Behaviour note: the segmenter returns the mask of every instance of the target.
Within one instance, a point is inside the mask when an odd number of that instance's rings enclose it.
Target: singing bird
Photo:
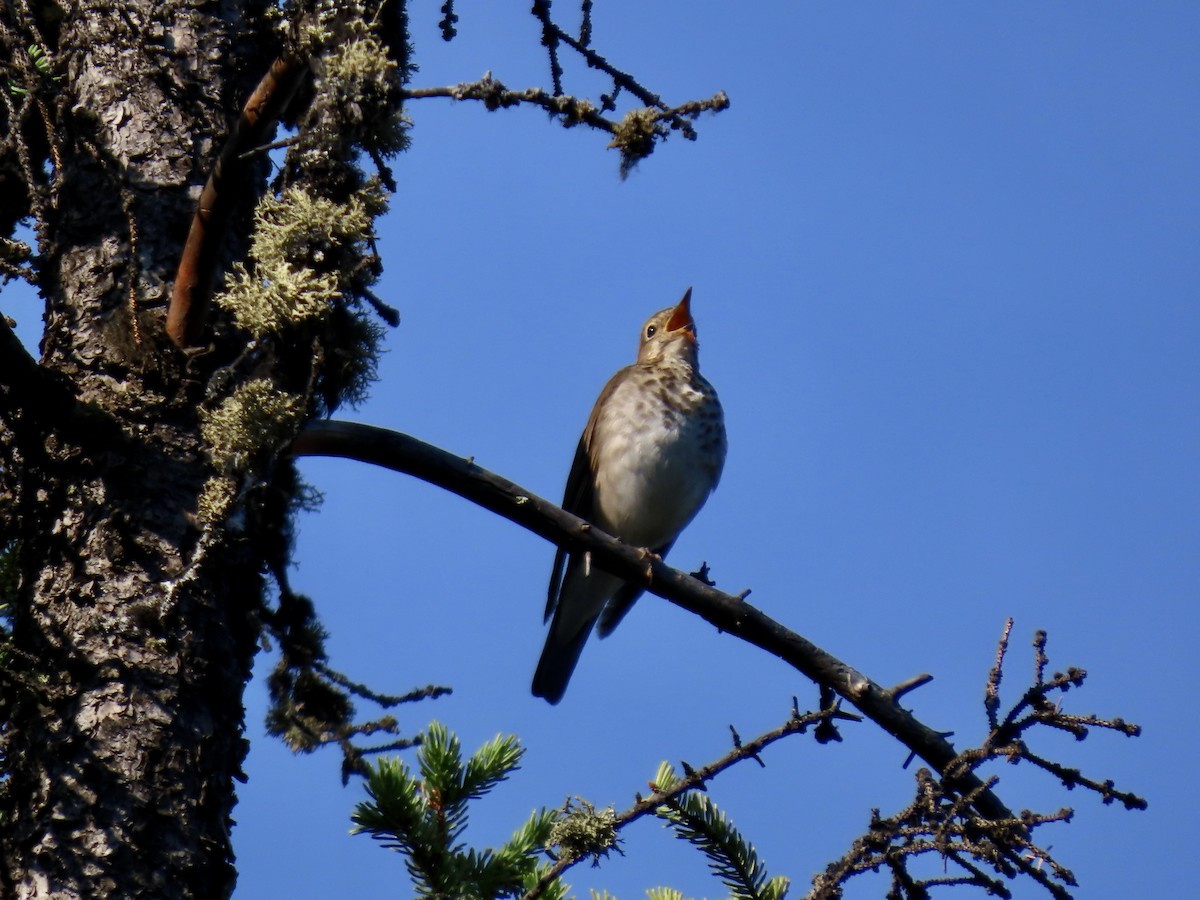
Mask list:
[[[717,484],[723,468],[727,445],[722,410],[714,387],[699,373],[697,332],[690,309],[690,287],[677,305],[652,315],[642,328],[636,363],[617,372],[601,391],[581,437],[566,486],[562,507],[626,542],[664,557],[686,525],[693,519]],[[586,553],[570,553],[558,548],[551,576],[545,617],[552,623],[532,684],[532,693],[554,704],[560,702],[587,639],[598,621],[599,636],[606,637],[620,622],[644,589],[594,566]]]

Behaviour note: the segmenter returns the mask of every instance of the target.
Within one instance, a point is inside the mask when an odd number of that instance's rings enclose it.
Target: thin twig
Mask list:
[[[423,688],[416,689],[404,695],[389,695],[375,692],[366,685],[352,680],[342,673],[335,670],[320,662],[313,662],[313,668],[334,683],[344,688],[351,693],[368,700],[385,709],[400,705],[427,699],[433,699],[452,693],[452,689],[443,686],[429,685]]]
[[[544,34],[550,35],[568,46],[582,57],[589,67],[603,72],[611,78],[616,86],[627,90],[639,99],[646,106],[667,110],[660,97],[642,86],[632,75],[615,67],[609,61],[586,45],[585,41],[577,40],[567,33],[550,18],[550,4],[536,0],[530,10],[543,26]],[[590,39],[590,15],[587,20],[588,28],[587,35]]]
[[[994,730],[998,727],[997,715],[1000,704],[999,688],[1002,678],[1003,664],[1014,620],[1010,616],[1006,622],[1002,636],[999,642],[995,661],[988,677],[985,688],[985,699],[984,704],[990,727]]]
[[[242,152],[238,156],[239,160],[248,160],[272,151],[278,149],[286,148],[292,146],[298,142],[298,136],[293,136],[282,139],[266,144],[248,149]]]

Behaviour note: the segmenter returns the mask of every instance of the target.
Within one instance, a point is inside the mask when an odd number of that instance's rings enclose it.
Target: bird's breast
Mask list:
[[[725,456],[725,438],[719,401],[705,381],[646,375],[627,379],[617,387],[600,410],[592,437],[591,458],[595,484],[596,524],[631,544],[655,549],[671,542],[696,514],[718,481]]]

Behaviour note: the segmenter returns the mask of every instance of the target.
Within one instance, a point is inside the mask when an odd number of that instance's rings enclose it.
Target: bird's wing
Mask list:
[[[568,478],[562,505],[563,509],[583,518],[590,518],[593,490],[587,443],[589,432],[585,430],[584,436],[580,440]],[[548,589],[547,603],[545,611],[545,621],[549,621],[556,607],[563,581],[564,569],[568,556],[567,551],[561,546],[557,548]]]
[[[594,463],[592,457],[592,444],[599,411],[612,393],[625,370],[621,370],[612,377],[602,390],[593,408],[578,445],[566,484],[562,506],[564,510],[589,521],[593,519],[594,489]],[[549,621],[557,604],[562,585],[565,567],[568,563],[569,554],[564,548],[558,547],[548,588],[545,621]]]
[[[597,633],[602,638],[608,637],[620,623],[644,590],[641,586],[632,583],[626,582],[608,602],[601,613],[597,626]],[[673,541],[654,551],[660,558],[664,558],[673,545]]]

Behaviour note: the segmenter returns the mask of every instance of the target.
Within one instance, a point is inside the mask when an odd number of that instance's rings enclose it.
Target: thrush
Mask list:
[[[722,410],[714,387],[699,372],[697,333],[690,309],[691,287],[677,305],[652,315],[642,328],[636,363],[617,372],[600,392],[580,440],[566,485],[562,507],[625,542],[664,556],[719,482],[727,447]],[[620,622],[644,590],[592,564],[587,553],[568,553],[559,547],[551,574],[545,618],[552,623],[533,681],[532,692],[553,704],[560,702],[584,646],[597,622],[599,635],[606,638]]]

